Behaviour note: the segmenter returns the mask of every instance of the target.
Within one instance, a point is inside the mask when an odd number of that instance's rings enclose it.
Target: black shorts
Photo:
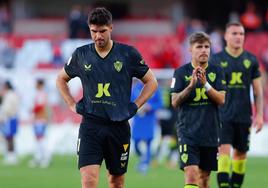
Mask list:
[[[230,144],[236,149],[242,152],[246,152],[249,150],[249,146],[250,132],[251,124],[249,123],[241,123],[227,122],[223,122],[222,125],[220,132],[220,144]]]
[[[217,171],[217,155],[218,151],[217,147],[194,146],[192,146],[185,144],[181,144],[179,145],[180,163],[180,167],[182,170],[186,167],[191,165],[195,165],[199,166],[200,169],[207,171]]]
[[[124,174],[127,170],[128,161],[129,157],[130,141],[131,136],[129,123],[126,121],[122,122],[96,121],[95,119],[83,118],[82,122],[80,126],[77,146],[78,162],[78,168],[80,168],[88,165],[92,165],[96,164],[101,165],[103,160],[105,160],[106,167],[109,172],[114,175],[119,175]]]

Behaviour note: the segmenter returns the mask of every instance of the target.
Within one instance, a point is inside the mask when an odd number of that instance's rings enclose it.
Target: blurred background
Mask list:
[[[73,113],[67,108],[56,89],[55,79],[58,72],[68,60],[75,48],[91,42],[87,24],[88,13],[95,7],[104,6],[112,12],[114,28],[112,35],[113,40],[133,45],[140,51],[145,61],[154,71],[160,84],[159,90],[160,96],[160,104],[154,111],[156,120],[153,127],[152,158],[151,168],[156,169],[158,165],[165,175],[169,173],[162,165],[167,158],[170,160],[168,166],[177,169],[171,174],[176,178],[179,170],[176,166],[177,155],[176,150],[176,137],[174,133],[174,123],[176,119],[176,113],[170,106],[169,89],[170,79],[175,68],[189,61],[187,38],[194,31],[205,31],[210,34],[212,41],[212,52],[215,53],[223,49],[224,45],[223,35],[225,24],[229,21],[239,21],[243,23],[246,29],[246,37],[245,48],[257,56],[262,71],[265,101],[264,119],[266,124],[263,131],[257,135],[252,134],[250,155],[257,161],[256,157],[268,157],[268,130],[267,126],[268,118],[268,88],[267,84],[268,58],[268,0],[262,0],[249,1],[245,0],[227,0],[223,1],[203,0],[145,0],[68,0],[0,0],[0,85],[4,85],[7,80],[11,83],[19,99],[18,110],[18,117],[19,123],[14,140],[14,151],[17,158],[10,169],[5,162],[5,157],[7,153],[7,146],[4,136],[0,135],[0,183],[0,187],[6,188],[25,187],[32,187],[24,181],[18,185],[10,184],[9,178],[23,178],[22,173],[32,173],[29,156],[34,155],[37,141],[34,133],[33,126],[35,119],[36,96],[38,93],[36,89],[36,80],[41,79],[45,81],[44,91],[47,96],[45,104],[47,129],[44,135],[43,147],[45,152],[49,154],[49,163],[43,166],[47,170],[54,169],[64,169],[69,165],[73,173],[68,180],[74,179],[75,184],[68,183],[64,185],[53,183],[58,180],[51,180],[52,184],[43,185],[47,187],[79,187],[79,174],[76,170],[75,157],[77,135],[81,116]],[[82,91],[79,79],[73,79],[71,83],[71,91],[78,101],[81,96]],[[133,174],[129,177],[136,177],[135,165],[139,162],[135,157]],[[30,174],[37,178],[42,177],[42,172]],[[141,187],[160,187],[160,185],[149,184]],[[146,174],[148,169],[141,168],[137,170]],[[146,144],[140,143],[142,152],[146,148]],[[63,162],[61,167],[57,168],[57,163]],[[176,180],[174,187],[180,183]],[[264,159],[259,163],[262,167]],[[55,171],[55,177],[60,176]],[[133,148],[133,157],[136,150]],[[161,185],[161,187],[173,187]],[[4,183],[1,179],[5,179]]]

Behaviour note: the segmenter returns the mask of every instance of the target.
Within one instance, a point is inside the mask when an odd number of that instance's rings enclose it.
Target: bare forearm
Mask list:
[[[157,88],[158,85],[156,80],[154,79],[151,80],[145,83],[143,88],[140,94],[135,101],[135,102],[137,105],[139,109],[153,94]]]
[[[260,91],[257,96],[256,94],[254,98],[255,98],[256,111],[257,115],[261,116],[262,118],[263,114],[263,93]]]
[[[261,80],[262,79],[258,78],[253,80],[253,86],[252,84],[253,88],[254,96],[255,103],[257,114],[258,115],[262,117],[263,115],[263,90]]]
[[[59,75],[56,82],[56,85],[58,89],[66,104],[70,107],[74,106],[75,105],[75,101],[71,94],[66,80],[62,79]]]
[[[221,92],[216,90],[213,88],[211,88],[208,92],[207,90],[207,94],[210,99],[215,103],[218,105],[223,105],[225,101],[225,92]]]
[[[172,96],[172,105],[175,109],[176,108],[182,104],[182,102],[186,100],[190,94],[191,90],[192,92],[192,87],[189,86],[185,88],[182,92],[178,93],[173,93]]]

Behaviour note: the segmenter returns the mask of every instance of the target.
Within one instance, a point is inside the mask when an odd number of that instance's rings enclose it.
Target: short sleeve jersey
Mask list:
[[[250,92],[250,86],[252,83],[253,79],[260,77],[259,65],[255,56],[246,51],[243,52],[240,56],[236,57],[231,56],[226,50],[216,54],[212,57],[212,62],[216,64],[221,66],[224,72],[227,85],[227,92],[224,106],[220,108],[220,113],[221,121],[226,122],[233,121],[231,122],[247,123],[252,123],[251,117],[252,113],[251,107]]]
[[[179,140],[181,143],[196,146],[204,146],[213,147],[218,146],[218,134],[220,123],[219,118],[218,105],[209,99],[206,93],[205,89],[199,81],[191,92],[187,99],[179,106],[178,113],[177,127]],[[191,63],[189,63],[175,70],[174,75],[172,79],[171,89],[171,93],[178,93],[184,90],[189,84],[192,77],[192,73],[194,68]],[[225,81],[220,67],[213,65],[209,63],[206,69],[206,74],[207,80],[213,88],[214,88],[218,91],[225,91]]]
[[[106,57],[102,58],[97,52],[95,48],[94,43],[77,48],[68,62],[64,67],[66,72],[71,78],[76,77],[80,77],[83,89],[83,97],[84,113],[102,118],[113,121],[121,121],[129,117],[129,107],[132,83],[132,78],[135,77],[140,79],[145,75],[149,68],[144,62],[138,51],[133,47],[115,42],[114,42],[112,48]]]

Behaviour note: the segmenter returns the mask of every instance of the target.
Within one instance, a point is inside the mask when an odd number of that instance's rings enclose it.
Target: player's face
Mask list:
[[[230,26],[226,31],[225,35],[225,39],[227,44],[227,47],[234,49],[238,49],[243,48],[245,37],[245,32],[243,27],[241,26]]]
[[[210,53],[210,44],[207,40],[206,42],[200,43],[195,43],[190,47],[190,51],[192,55],[192,61],[196,62],[197,63],[203,64],[208,62],[209,57]]]
[[[105,48],[110,40],[111,39],[112,25],[100,25],[102,26],[91,24],[89,27],[92,39],[95,43],[95,45],[99,48]]]

